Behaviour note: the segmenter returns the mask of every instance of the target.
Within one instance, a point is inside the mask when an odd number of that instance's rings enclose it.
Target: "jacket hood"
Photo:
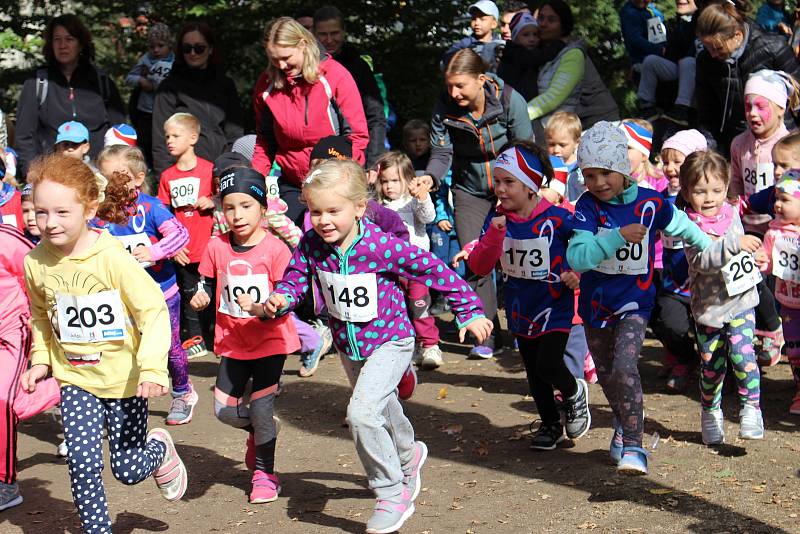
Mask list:
[[[128,254],[122,245],[121,242],[114,237],[106,230],[101,230],[93,229],[89,231],[99,233],[99,237],[92,246],[80,253],[69,257],[70,261],[77,262],[81,262],[92,261],[93,257],[107,249],[116,248],[120,254]],[[58,248],[52,245],[45,240],[41,240],[47,255],[56,261],[62,260],[65,256]]]

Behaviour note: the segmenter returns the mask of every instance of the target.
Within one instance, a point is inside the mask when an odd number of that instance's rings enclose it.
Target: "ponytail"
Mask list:
[[[696,35],[701,38],[715,36],[721,40],[726,40],[731,38],[738,32],[744,33],[750,7],[748,0],[718,0],[709,3],[702,10],[697,18]]]

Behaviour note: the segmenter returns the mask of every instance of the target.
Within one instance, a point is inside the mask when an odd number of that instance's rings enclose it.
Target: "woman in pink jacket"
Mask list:
[[[367,125],[360,95],[352,76],[345,68],[322,51],[313,35],[292,18],[282,17],[269,23],[265,29],[264,44],[269,64],[258,80],[253,97],[257,138],[252,167],[265,175],[269,175],[272,164],[276,163],[281,169],[279,184],[280,195],[289,207],[287,215],[298,224],[302,223],[303,207],[299,200],[302,179],[308,174],[311,150],[321,138],[331,135],[346,135],[352,143],[353,159],[363,164],[365,160],[364,152],[369,140]]]

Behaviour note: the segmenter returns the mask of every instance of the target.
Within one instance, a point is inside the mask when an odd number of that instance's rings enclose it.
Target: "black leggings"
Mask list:
[[[657,296],[655,308],[651,316],[650,324],[655,334],[664,346],[677,360],[682,365],[696,365],[699,361],[694,338],[690,333],[694,331],[695,326],[688,301],[684,301],[680,296],[670,293],[662,293]]]
[[[554,398],[554,388],[559,390],[565,398],[572,397],[577,391],[577,382],[567,367],[563,357],[569,336],[568,332],[550,332],[531,339],[517,336],[519,349],[525,366],[530,392],[535,402],[541,419],[544,424],[551,424],[559,421],[560,417]]]

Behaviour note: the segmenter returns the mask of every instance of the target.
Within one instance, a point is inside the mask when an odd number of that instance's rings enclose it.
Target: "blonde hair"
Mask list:
[[[409,157],[405,153],[398,151],[388,151],[379,156],[375,163],[375,167],[378,173],[378,181],[385,170],[393,167],[397,168],[398,174],[404,185],[404,193],[408,192],[408,185],[413,181],[416,176],[413,165]],[[377,187],[378,200],[382,201],[387,200],[383,195],[382,187]]]
[[[642,166],[642,172],[636,175],[637,182],[640,176],[658,176],[658,174],[663,172],[650,161],[649,157],[645,157]],[[652,124],[646,120],[638,118],[623,119],[623,122],[629,122],[645,128],[652,136],[654,130]],[[636,169],[631,169],[632,174],[638,171]]]
[[[800,133],[792,133],[781,138],[775,145],[775,148],[779,146],[782,148],[790,151],[793,161],[800,161]]]
[[[321,162],[313,167],[304,182],[302,191],[304,199],[311,195],[322,193],[328,194],[335,188],[337,193],[356,204],[367,201],[369,197],[366,175],[363,168],[357,163],[350,159],[340,160],[330,159]]]
[[[576,142],[580,139],[582,131],[582,125],[580,119],[575,113],[562,111],[559,111],[552,114],[548,120],[547,125],[544,130],[545,136],[549,136],[555,131],[566,131]]]
[[[319,79],[320,53],[319,46],[315,37],[306,29],[291,17],[281,17],[268,23],[265,29],[263,40],[263,46],[269,59],[268,45],[292,48],[302,48],[303,54],[303,62],[301,72],[303,79],[310,84],[316,83]],[[271,58],[267,69],[268,77],[276,89],[283,88],[287,80],[284,72],[272,63]]]
[[[199,135],[201,131],[201,123],[194,115],[184,112],[178,112],[169,117],[164,123],[164,129],[174,125],[182,127],[195,134]]]
[[[101,194],[100,185],[91,168],[81,161],[58,153],[55,153],[35,159],[27,175],[27,182],[33,186],[35,196],[36,185],[49,180],[74,190],[79,200],[86,208],[100,200]]]

